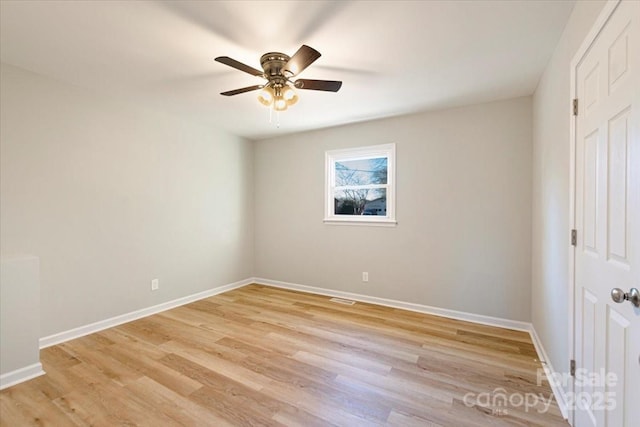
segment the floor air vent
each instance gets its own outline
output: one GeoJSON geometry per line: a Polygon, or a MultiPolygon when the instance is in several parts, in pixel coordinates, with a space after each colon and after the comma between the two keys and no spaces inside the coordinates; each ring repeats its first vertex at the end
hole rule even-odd
{"type": "Polygon", "coordinates": [[[347,305],[354,305],[355,303],[355,301],[338,298],[331,298],[330,301],[333,302],[340,304],[347,305]]]}

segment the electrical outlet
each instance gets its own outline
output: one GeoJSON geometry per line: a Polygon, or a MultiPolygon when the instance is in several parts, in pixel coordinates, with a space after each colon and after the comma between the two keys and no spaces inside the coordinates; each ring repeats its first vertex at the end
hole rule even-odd
{"type": "Polygon", "coordinates": [[[369,280],[369,276],[368,272],[363,272],[362,275],[362,281],[364,282],[368,282],[369,280]]]}
{"type": "Polygon", "coordinates": [[[151,289],[152,291],[160,289],[159,288],[159,280],[157,279],[153,279],[151,282],[151,289]]]}

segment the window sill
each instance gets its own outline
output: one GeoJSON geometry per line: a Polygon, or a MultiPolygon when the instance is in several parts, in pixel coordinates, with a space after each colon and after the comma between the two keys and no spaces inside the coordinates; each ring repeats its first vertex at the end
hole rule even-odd
{"type": "Polygon", "coordinates": [[[341,225],[346,226],[350,225],[355,226],[363,226],[386,227],[394,227],[398,224],[396,220],[388,219],[379,220],[345,219],[330,218],[326,218],[322,221],[326,224],[331,225],[341,225]]]}

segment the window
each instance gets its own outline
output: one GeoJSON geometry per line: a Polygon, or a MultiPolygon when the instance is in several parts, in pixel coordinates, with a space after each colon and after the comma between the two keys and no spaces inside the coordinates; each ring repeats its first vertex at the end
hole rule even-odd
{"type": "Polygon", "coordinates": [[[395,225],[395,143],[382,145],[330,151],[326,152],[326,158],[325,223],[357,223],[369,225],[395,225]]]}

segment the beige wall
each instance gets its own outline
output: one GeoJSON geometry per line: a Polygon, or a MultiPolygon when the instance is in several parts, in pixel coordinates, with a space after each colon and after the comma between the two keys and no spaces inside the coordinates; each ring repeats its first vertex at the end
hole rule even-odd
{"type": "Polygon", "coordinates": [[[530,321],[531,193],[531,98],[526,97],[463,108],[374,121],[260,141],[255,144],[255,273],[259,277],[361,294],[522,321],[530,321]],[[323,225],[324,155],[326,150],[386,143],[397,143],[397,228],[323,225]],[[360,282],[362,271],[369,271],[369,283],[360,282]]]}
{"type": "Polygon", "coordinates": [[[253,184],[252,143],[185,119],[161,114],[118,99],[105,97],[3,64],[1,70],[1,185],[0,189],[1,249],[3,256],[26,253],[38,256],[41,262],[42,337],[250,277],[253,271],[253,184]],[[150,292],[152,278],[160,279],[160,290],[150,292]]]}
{"type": "Polygon", "coordinates": [[[568,299],[569,231],[569,161],[570,63],[576,51],[604,5],[604,1],[577,1],[560,41],[540,81],[533,98],[533,204],[532,295],[532,321],[554,367],[557,371],[568,372],[569,338],[568,324],[569,318],[568,299]]]}
{"type": "MultiPolygon", "coordinates": [[[[16,370],[39,364],[40,308],[39,263],[38,257],[23,256],[0,259],[0,387],[5,387],[6,374],[16,370]]],[[[41,366],[36,369],[41,370],[41,366]]]]}

